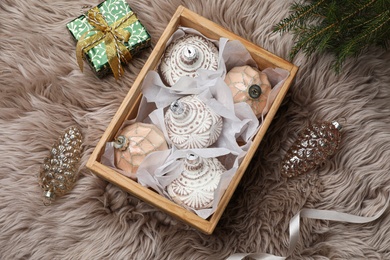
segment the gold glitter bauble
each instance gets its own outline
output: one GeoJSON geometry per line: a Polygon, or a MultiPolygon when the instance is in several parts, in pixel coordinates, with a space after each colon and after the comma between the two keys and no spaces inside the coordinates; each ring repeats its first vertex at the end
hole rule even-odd
{"type": "Polygon", "coordinates": [[[45,158],[38,177],[40,186],[43,190],[44,202],[45,205],[50,205],[55,198],[63,195],[67,192],[72,189],[77,178],[77,166],[80,159],[82,139],[81,131],[76,127],[69,127],[58,139],[51,148],[49,157],[45,158]]]}
{"type": "Polygon", "coordinates": [[[281,171],[282,176],[287,177],[293,177],[307,172],[313,169],[323,162],[329,157],[334,154],[337,149],[338,149],[341,137],[340,131],[341,127],[339,123],[335,121],[331,122],[324,122],[312,124],[301,132],[300,133],[298,138],[294,144],[290,148],[283,159],[281,171]]]}

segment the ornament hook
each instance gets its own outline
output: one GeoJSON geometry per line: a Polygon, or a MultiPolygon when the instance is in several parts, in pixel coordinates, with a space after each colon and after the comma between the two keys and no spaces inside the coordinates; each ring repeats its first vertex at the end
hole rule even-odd
{"type": "Polygon", "coordinates": [[[125,136],[121,135],[119,136],[115,139],[115,140],[113,144],[114,148],[119,149],[122,151],[126,150],[129,144],[129,141],[125,136]]]}
{"type": "Polygon", "coordinates": [[[254,99],[255,99],[259,98],[262,93],[261,87],[259,85],[253,84],[255,85],[251,85],[248,90],[249,96],[254,99]]]}

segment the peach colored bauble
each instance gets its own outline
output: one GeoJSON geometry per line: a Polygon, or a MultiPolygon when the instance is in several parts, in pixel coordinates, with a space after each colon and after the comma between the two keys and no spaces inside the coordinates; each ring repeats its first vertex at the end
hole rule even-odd
{"type": "Polygon", "coordinates": [[[228,85],[232,92],[234,103],[245,102],[249,104],[257,117],[261,116],[266,105],[269,94],[271,90],[271,85],[266,74],[260,71],[255,68],[248,66],[242,66],[238,67],[235,67],[228,72],[225,78],[226,85],[228,85]]]}
{"type": "Polygon", "coordinates": [[[169,149],[163,134],[155,125],[142,123],[137,122],[122,129],[119,136],[115,140],[114,145],[115,151],[114,155],[115,159],[115,164],[117,168],[130,173],[135,174],[144,159],[147,155],[155,151],[159,151],[169,149]]]}

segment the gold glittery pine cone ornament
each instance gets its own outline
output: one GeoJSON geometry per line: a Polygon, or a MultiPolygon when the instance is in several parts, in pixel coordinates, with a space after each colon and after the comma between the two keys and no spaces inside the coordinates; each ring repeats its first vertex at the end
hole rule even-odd
{"type": "Polygon", "coordinates": [[[40,186],[43,190],[43,201],[45,205],[50,205],[54,199],[63,195],[73,188],[74,185],[78,176],[77,169],[81,154],[82,136],[80,130],[76,127],[68,127],[65,131],[58,139],[51,148],[49,156],[45,158],[38,177],[40,186]]]}
{"type": "Polygon", "coordinates": [[[287,152],[282,162],[281,173],[283,177],[293,177],[307,172],[313,169],[323,162],[328,158],[335,153],[339,146],[341,139],[341,126],[338,122],[334,121],[332,122],[326,122],[316,123],[311,125],[299,133],[298,139],[294,143],[287,152]]]}

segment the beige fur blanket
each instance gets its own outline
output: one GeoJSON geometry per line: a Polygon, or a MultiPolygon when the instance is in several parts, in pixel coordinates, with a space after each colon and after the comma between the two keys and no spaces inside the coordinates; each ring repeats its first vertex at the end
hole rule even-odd
{"type": "MultiPolygon", "coordinates": [[[[390,53],[374,48],[358,58],[347,60],[342,73],[337,76],[331,69],[331,56],[319,55],[308,58],[300,53],[293,62],[300,67],[296,80],[259,148],[214,233],[209,236],[194,230],[97,177],[85,167],[86,162],[150,53],[151,48],[137,56],[125,69],[125,76],[118,82],[111,76],[98,80],[87,66],[83,74],[77,66],[75,56],[75,43],[66,29],[66,23],[81,14],[83,5],[97,5],[99,0],[25,0],[0,0],[0,259],[224,259],[235,252],[265,252],[284,256],[288,250],[288,225],[292,216],[302,208],[328,209],[363,216],[371,216],[383,208],[390,193],[390,53]],[[330,120],[346,118],[340,150],[320,168],[306,175],[287,180],[281,178],[279,168],[283,154],[296,137],[296,133],[309,123],[318,120],[330,120]],[[79,125],[84,137],[79,181],[71,192],[48,207],[43,205],[36,175],[44,158],[55,140],[64,129],[73,124],[79,125]]],[[[293,35],[272,33],[273,26],[288,15],[289,8],[293,1],[257,0],[127,0],[152,35],[152,45],[156,43],[175,10],[181,4],[279,56],[286,58],[293,44],[293,35]]],[[[290,259],[390,259],[390,208],[382,217],[372,223],[358,224],[302,219],[300,240],[290,259]]]]}

